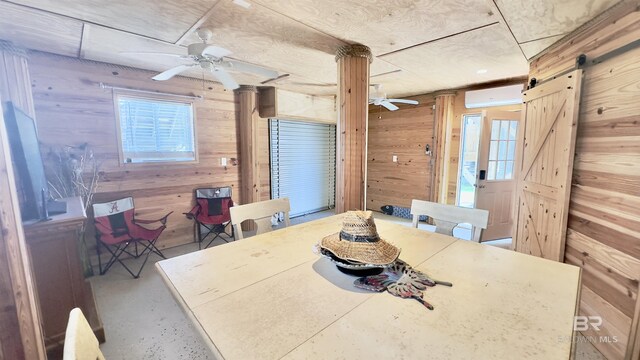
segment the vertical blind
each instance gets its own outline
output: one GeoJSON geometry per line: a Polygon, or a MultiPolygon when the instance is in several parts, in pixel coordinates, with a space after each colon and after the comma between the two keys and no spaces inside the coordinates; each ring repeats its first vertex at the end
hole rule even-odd
{"type": "Polygon", "coordinates": [[[291,205],[290,217],[296,216],[335,207],[335,179],[336,129],[335,125],[271,119],[270,124],[270,146],[271,184],[272,198],[288,197],[291,205]]]}
{"type": "Polygon", "coordinates": [[[188,103],[119,96],[118,101],[118,106],[123,157],[124,162],[180,161],[190,161],[195,159],[195,153],[192,104],[188,103]]]}

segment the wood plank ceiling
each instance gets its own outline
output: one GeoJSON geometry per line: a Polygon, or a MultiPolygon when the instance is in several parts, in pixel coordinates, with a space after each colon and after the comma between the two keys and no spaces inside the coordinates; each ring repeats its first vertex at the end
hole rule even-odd
{"type": "MultiPolygon", "coordinates": [[[[227,48],[234,53],[229,57],[270,68],[290,76],[272,84],[285,89],[313,94],[332,95],[336,92],[335,48],[345,43],[360,43],[370,46],[375,56],[371,69],[373,83],[380,83],[390,96],[406,96],[528,74],[527,60],[566,34],[616,3],[619,0],[542,0],[533,2],[525,0],[280,0],[249,0],[250,8],[244,8],[229,0],[0,0],[0,38],[24,47],[58,54],[159,71],[179,64],[169,57],[125,55],[123,51],[167,52],[186,55],[185,46],[198,40],[192,31],[202,25],[211,28],[215,32],[211,43],[227,48]]],[[[256,85],[267,79],[245,74],[234,74],[239,83],[256,85]]],[[[198,69],[184,74],[196,78],[214,78],[198,69]]]]}

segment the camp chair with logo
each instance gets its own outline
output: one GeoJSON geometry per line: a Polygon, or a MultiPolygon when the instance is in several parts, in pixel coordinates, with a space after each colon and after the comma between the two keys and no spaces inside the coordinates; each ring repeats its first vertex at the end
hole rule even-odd
{"type": "Polygon", "coordinates": [[[220,235],[224,235],[230,238],[234,237],[233,227],[229,226],[231,220],[229,209],[234,205],[231,198],[232,192],[231,187],[221,187],[219,188],[200,188],[195,190],[196,205],[188,213],[184,213],[188,219],[194,220],[194,237],[198,243],[200,250],[203,241],[210,237],[212,237],[205,247],[206,249],[217,237],[227,242],[229,241],[220,235]],[[226,232],[228,227],[230,228],[231,233],[226,232]]]}
{"type": "Polygon", "coordinates": [[[94,218],[96,231],[97,251],[99,262],[100,274],[104,275],[117,260],[134,278],[138,278],[152,251],[164,259],[165,257],[155,245],[158,238],[166,227],[166,221],[171,212],[156,220],[145,220],[135,219],[135,210],[132,196],[105,203],[99,203],[93,204],[94,218]],[[124,253],[137,259],[144,256],[144,260],[136,274],[120,259],[124,253]],[[100,254],[101,246],[105,248],[112,255],[103,268],[100,254]],[[160,222],[161,226],[151,230],[139,224],[151,224],[160,222]]]}

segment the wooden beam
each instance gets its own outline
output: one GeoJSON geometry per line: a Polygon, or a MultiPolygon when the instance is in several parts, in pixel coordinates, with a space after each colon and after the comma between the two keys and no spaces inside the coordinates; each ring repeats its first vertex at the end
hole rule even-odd
{"type": "MultiPolygon", "coordinates": [[[[2,112],[0,112],[0,159],[0,321],[0,358],[11,359],[46,359],[45,351],[36,296],[31,271],[31,266],[25,242],[12,163],[9,150],[8,139],[2,112]]],[[[8,94],[10,99],[24,106],[33,103],[30,84],[20,82],[29,80],[26,60],[21,54],[8,52],[4,49],[0,49],[0,57],[3,61],[0,65],[0,75],[11,82],[0,82],[0,94],[8,94]]],[[[4,98],[0,95],[0,104],[4,98]]],[[[29,111],[29,106],[24,110],[29,111]]]]}
{"type": "Polygon", "coordinates": [[[338,105],[336,171],[336,213],[365,208],[366,188],[366,170],[369,80],[370,65],[372,58],[370,49],[362,45],[346,45],[340,47],[337,52],[336,59],[338,66],[338,105]]]}
{"type": "Polygon", "coordinates": [[[453,112],[455,93],[442,93],[436,96],[434,123],[434,134],[432,183],[432,187],[431,202],[447,203],[448,186],[448,174],[450,165],[447,159],[450,152],[450,141],[448,140],[451,136],[453,117],[453,112]]]}
{"type": "MultiPolygon", "coordinates": [[[[240,158],[240,169],[241,173],[240,186],[240,200],[241,204],[247,204],[260,201],[260,188],[261,178],[259,156],[259,121],[261,121],[258,111],[258,89],[254,86],[249,86],[243,85],[235,91],[238,98],[239,116],[240,158]]],[[[246,224],[243,230],[253,230],[253,224],[246,224]]]]}

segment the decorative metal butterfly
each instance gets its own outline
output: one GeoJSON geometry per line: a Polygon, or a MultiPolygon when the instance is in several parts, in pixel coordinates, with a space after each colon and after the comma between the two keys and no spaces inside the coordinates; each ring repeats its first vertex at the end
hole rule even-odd
{"type": "Polygon", "coordinates": [[[451,287],[452,283],[431,279],[425,274],[414,269],[399,258],[396,262],[386,268],[382,274],[363,277],[355,280],[354,284],[356,287],[372,291],[376,291],[380,292],[386,290],[393,295],[403,298],[413,298],[430,310],[434,309],[433,305],[423,299],[423,292],[428,287],[432,287],[436,285],[443,285],[451,287]]]}

